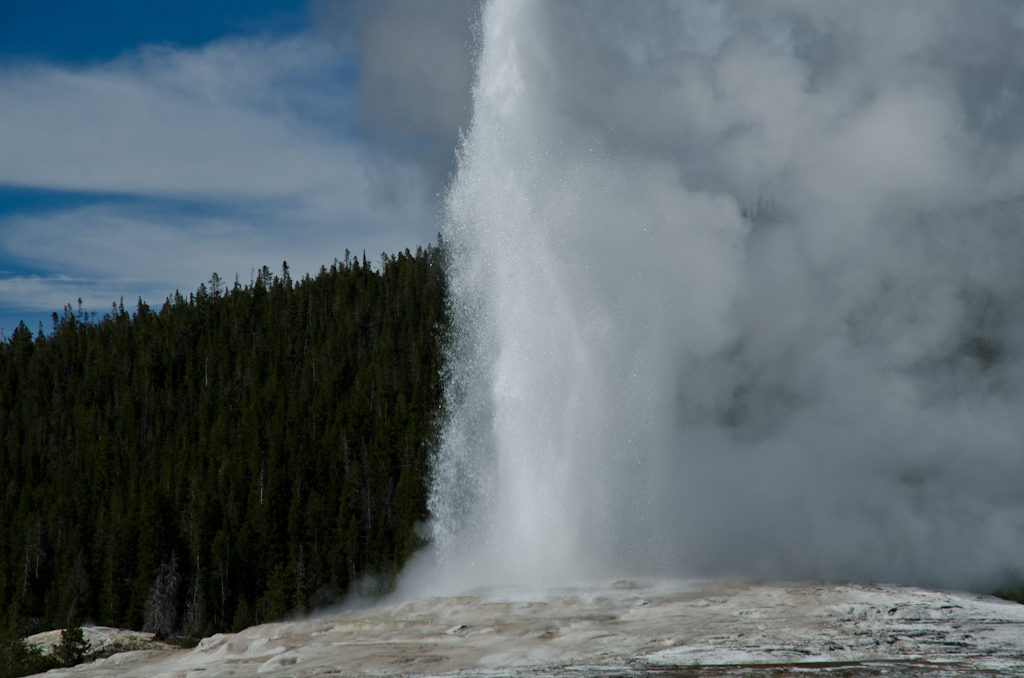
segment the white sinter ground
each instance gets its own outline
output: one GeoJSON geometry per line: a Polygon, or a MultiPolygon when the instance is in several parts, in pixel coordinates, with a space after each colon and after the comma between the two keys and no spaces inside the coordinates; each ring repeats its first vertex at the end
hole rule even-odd
{"type": "Polygon", "coordinates": [[[785,671],[836,676],[960,676],[1024,674],[1024,606],[984,596],[901,587],[807,583],[761,584],[623,580],[598,585],[544,589],[514,587],[477,589],[455,597],[418,599],[309,620],[265,624],[234,634],[212,636],[190,650],[129,652],[49,675],[82,678],[212,678],[260,675],[301,677],[363,675],[394,676],[569,676],[657,674],[670,669],[678,676],[702,666],[702,675],[786,675],[785,671]]]}

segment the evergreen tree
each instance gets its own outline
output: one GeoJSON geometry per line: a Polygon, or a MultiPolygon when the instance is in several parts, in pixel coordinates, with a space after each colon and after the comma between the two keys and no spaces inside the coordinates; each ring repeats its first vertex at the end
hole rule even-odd
{"type": "Polygon", "coordinates": [[[85,639],[81,624],[77,623],[62,630],[60,643],[54,649],[54,654],[63,666],[74,666],[84,661],[89,649],[89,644],[85,639]]]}
{"type": "Polygon", "coordinates": [[[378,271],[359,258],[349,258],[294,281],[285,263],[279,277],[263,266],[249,285],[226,285],[217,274],[186,297],[177,292],[156,309],[139,299],[130,312],[122,300],[100,318],[69,305],[53,317],[52,332],[34,334],[22,323],[0,347],[0,610],[18,604],[29,632],[65,627],[70,614],[115,626],[155,629],[168,636],[200,636],[298,612],[333,601],[370,574],[387,585],[421,543],[413,526],[426,518],[427,464],[440,398],[440,335],[444,327],[445,288],[442,249],[430,247],[383,257],[378,271]]]}

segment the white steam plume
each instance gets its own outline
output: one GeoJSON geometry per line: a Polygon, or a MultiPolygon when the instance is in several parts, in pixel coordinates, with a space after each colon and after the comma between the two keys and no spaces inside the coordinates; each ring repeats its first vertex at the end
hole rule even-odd
{"type": "Polygon", "coordinates": [[[940,586],[988,587],[1024,565],[1024,232],[1024,12],[1020,2],[932,0],[833,2],[798,0],[644,2],[497,0],[485,4],[473,117],[447,204],[454,334],[449,353],[448,419],[431,497],[435,545],[447,571],[460,581],[554,582],[626,573],[885,580],[940,586]]]}

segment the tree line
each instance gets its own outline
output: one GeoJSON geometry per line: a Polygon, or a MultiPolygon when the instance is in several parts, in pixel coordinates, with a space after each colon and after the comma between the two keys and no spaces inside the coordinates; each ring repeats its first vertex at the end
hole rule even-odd
{"type": "Polygon", "coordinates": [[[54,316],[52,333],[32,332],[23,324],[0,343],[0,610],[7,613],[5,628],[22,628],[29,633],[67,626],[79,619],[111,626],[148,630],[169,638],[196,638],[281,617],[333,602],[362,580],[385,588],[420,543],[417,527],[425,520],[428,462],[440,402],[441,338],[445,328],[443,246],[383,256],[378,267],[348,256],[294,282],[285,263],[279,275],[264,267],[248,285],[225,285],[216,273],[187,299],[177,292],[156,310],[140,300],[132,312],[119,303],[101,317],[69,306],[54,316]]]}

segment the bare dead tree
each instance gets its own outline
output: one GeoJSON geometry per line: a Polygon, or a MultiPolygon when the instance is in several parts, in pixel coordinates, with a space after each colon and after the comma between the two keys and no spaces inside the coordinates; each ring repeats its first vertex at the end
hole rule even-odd
{"type": "Polygon", "coordinates": [[[175,632],[178,613],[178,591],[181,582],[176,555],[172,553],[170,561],[163,563],[158,567],[156,577],[145,606],[143,631],[154,633],[157,639],[163,639],[171,637],[175,632]]]}

